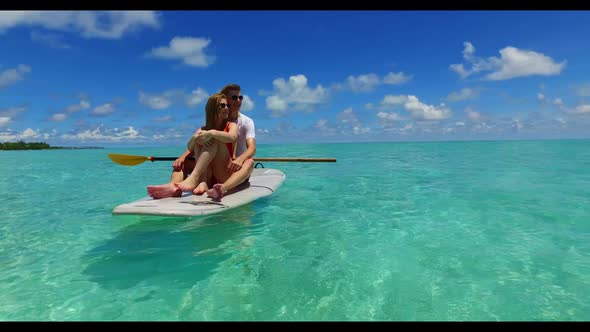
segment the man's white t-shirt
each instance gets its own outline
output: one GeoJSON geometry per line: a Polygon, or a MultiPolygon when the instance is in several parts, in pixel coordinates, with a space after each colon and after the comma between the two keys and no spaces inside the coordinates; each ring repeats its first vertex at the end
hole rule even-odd
{"type": "Polygon", "coordinates": [[[246,140],[250,138],[255,138],[255,128],[253,120],[244,114],[240,113],[237,123],[238,127],[238,136],[236,142],[236,157],[237,157],[244,153],[247,149],[246,140]]]}

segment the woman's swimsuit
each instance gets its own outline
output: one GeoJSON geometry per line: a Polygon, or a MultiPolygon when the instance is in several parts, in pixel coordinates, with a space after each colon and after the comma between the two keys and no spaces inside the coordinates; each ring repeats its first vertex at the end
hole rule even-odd
{"type": "MultiPolygon", "coordinates": [[[[226,143],[226,146],[228,150],[228,153],[230,157],[230,159],[233,159],[233,143],[226,143]]],[[[228,121],[226,125],[224,130],[225,132],[229,132],[229,127],[231,122],[228,121]]]]}

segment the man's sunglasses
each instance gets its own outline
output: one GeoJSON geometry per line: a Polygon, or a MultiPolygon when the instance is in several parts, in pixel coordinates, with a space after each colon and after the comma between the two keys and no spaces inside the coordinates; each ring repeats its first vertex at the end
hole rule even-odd
{"type": "Polygon", "coordinates": [[[237,95],[233,95],[232,97],[231,95],[231,99],[235,101],[236,100],[239,98],[240,101],[242,101],[244,97],[242,95],[238,96],[237,95]]]}

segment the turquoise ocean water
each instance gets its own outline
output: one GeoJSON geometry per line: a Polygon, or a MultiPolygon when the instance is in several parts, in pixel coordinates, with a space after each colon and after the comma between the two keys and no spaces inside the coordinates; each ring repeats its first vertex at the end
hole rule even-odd
{"type": "Polygon", "coordinates": [[[335,157],[338,163],[264,163],[265,168],[278,168],[287,174],[286,182],[272,195],[235,210],[208,217],[192,218],[112,216],[114,206],[146,196],[145,186],[168,181],[171,162],[156,162],[127,167],[114,164],[105,155],[110,152],[154,156],[177,156],[182,148],[125,148],[93,150],[0,151],[0,320],[450,320],[590,320],[590,141],[540,141],[321,144],[315,145],[259,145],[257,157],[335,157]]]}

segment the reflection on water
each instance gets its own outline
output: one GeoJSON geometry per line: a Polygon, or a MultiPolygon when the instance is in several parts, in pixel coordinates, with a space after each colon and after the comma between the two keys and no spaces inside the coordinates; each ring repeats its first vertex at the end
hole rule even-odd
{"type": "Polygon", "coordinates": [[[237,247],[252,242],[249,234],[255,213],[251,203],[243,207],[223,213],[199,218],[146,216],[115,216],[114,221],[129,222],[138,221],[122,229],[112,238],[90,250],[81,258],[83,266],[87,266],[83,273],[106,289],[126,289],[142,283],[159,283],[167,280],[173,283],[175,287],[184,288],[189,287],[213,274],[219,264],[230,257],[237,247]]]}

